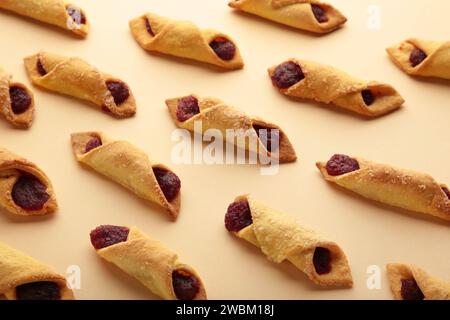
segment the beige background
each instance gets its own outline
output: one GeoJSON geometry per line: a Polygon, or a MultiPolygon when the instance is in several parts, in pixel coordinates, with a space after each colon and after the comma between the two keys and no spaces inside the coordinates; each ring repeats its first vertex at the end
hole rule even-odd
{"type": "Polygon", "coordinates": [[[156,298],[137,282],[97,257],[89,242],[89,231],[99,224],[136,225],[180,254],[181,258],[195,267],[203,277],[209,297],[215,299],[391,299],[384,269],[386,262],[408,262],[417,264],[437,276],[450,278],[449,224],[374,204],[338,190],[324,182],[314,164],[318,160],[325,160],[338,151],[429,173],[440,181],[450,184],[449,93],[448,82],[413,79],[399,71],[386,55],[384,48],[411,36],[448,41],[448,1],[332,0],[350,20],[343,29],[321,38],[246,15],[234,13],[227,5],[227,0],[99,1],[76,0],[86,11],[93,26],[87,40],[78,40],[57,29],[9,14],[0,12],[0,64],[19,80],[29,84],[21,59],[42,49],[57,53],[80,56],[104,71],[122,78],[131,86],[138,103],[137,117],[125,120],[117,120],[80,101],[35,89],[37,112],[33,127],[27,131],[14,130],[4,120],[0,121],[0,141],[2,145],[35,162],[50,176],[57,193],[60,209],[55,217],[18,219],[4,212],[0,213],[0,239],[51,265],[63,275],[68,265],[80,265],[82,273],[82,289],[75,292],[78,299],[151,299],[156,298]],[[279,124],[289,136],[299,155],[298,163],[281,166],[278,176],[261,176],[257,166],[218,166],[194,165],[172,166],[182,181],[182,208],[178,221],[174,224],[155,206],[145,204],[119,186],[79,166],[71,153],[69,133],[88,130],[101,130],[114,137],[129,140],[149,153],[151,157],[171,166],[170,152],[174,144],[169,137],[174,128],[164,103],[164,99],[191,93],[216,96],[235,106],[279,124]],[[305,276],[287,263],[278,266],[268,261],[258,250],[228,234],[223,225],[224,212],[236,195],[249,193],[273,207],[288,212],[342,246],[349,257],[356,285],[351,290],[323,290],[312,285],[305,276]],[[407,100],[404,109],[380,119],[370,121],[308,102],[294,102],[280,95],[271,85],[265,69],[289,57],[307,58],[334,65],[362,78],[384,81],[394,85],[407,100]],[[128,29],[128,20],[150,10],[163,15],[191,20],[202,26],[216,28],[233,36],[240,48],[246,63],[244,71],[222,72],[198,64],[147,53],[136,44],[128,29]],[[382,290],[366,289],[366,268],[373,264],[381,266],[383,273],[382,290]],[[382,15],[381,31],[371,31],[366,27],[369,4],[380,5],[382,15]]]}

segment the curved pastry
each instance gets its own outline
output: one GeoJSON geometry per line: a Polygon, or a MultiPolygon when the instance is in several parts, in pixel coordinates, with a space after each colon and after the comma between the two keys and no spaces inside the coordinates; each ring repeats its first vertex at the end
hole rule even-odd
{"type": "Polygon", "coordinates": [[[342,26],[348,20],[343,14],[331,5],[315,0],[234,0],[228,3],[230,7],[249,13],[292,27],[317,33],[327,33],[335,30],[342,26]]]}
{"type": "Polygon", "coordinates": [[[362,196],[382,203],[434,216],[446,220],[450,220],[450,192],[446,185],[439,183],[429,175],[409,170],[397,168],[389,165],[381,164],[366,160],[358,157],[352,158],[345,155],[334,155],[327,163],[323,162],[317,162],[317,166],[325,179],[362,196]]]}
{"type": "Polygon", "coordinates": [[[180,192],[181,183],[179,179],[169,168],[162,164],[152,162],[145,153],[128,142],[124,141],[115,141],[109,138],[105,134],[98,132],[85,132],[83,133],[74,133],[71,137],[73,150],[78,161],[90,167],[99,173],[109,178],[135,193],[139,197],[157,204],[166,209],[172,218],[176,219],[179,213],[181,197],[180,192]]]}
{"type": "Polygon", "coordinates": [[[0,69],[0,111],[5,117],[7,121],[11,123],[14,127],[21,128],[29,128],[31,125],[33,120],[35,107],[33,94],[24,84],[16,82],[12,82],[12,76],[1,68],[0,69]]]}
{"type": "Polygon", "coordinates": [[[12,300],[70,300],[74,299],[73,292],[68,287],[65,278],[53,271],[47,266],[25,254],[8,246],[0,241],[0,295],[5,295],[7,299],[12,300]]]}
{"type": "Polygon", "coordinates": [[[450,41],[443,42],[422,40],[413,38],[387,49],[388,54],[398,67],[408,74],[413,76],[436,77],[446,79],[450,79],[450,41]]]}
{"type": "Polygon", "coordinates": [[[151,13],[147,13],[130,21],[129,26],[134,37],[141,47],[149,51],[154,51],[174,56],[191,59],[219,66],[228,69],[239,69],[243,68],[244,64],[238,48],[234,41],[227,35],[212,29],[200,29],[195,25],[188,21],[179,21],[164,17],[151,13]]]}
{"type": "MultiPolygon", "coordinates": [[[[251,150],[249,142],[252,137],[258,140],[258,152],[263,152],[272,157],[277,157],[280,163],[293,162],[297,159],[296,153],[287,136],[281,128],[260,118],[249,116],[233,107],[227,105],[218,99],[210,97],[201,98],[195,95],[165,100],[169,111],[176,125],[181,128],[194,132],[195,128],[194,123],[201,120],[203,134],[207,129],[216,129],[222,132],[223,137],[226,137],[226,130],[230,129],[235,130],[242,130],[249,133],[249,139],[245,141],[246,150],[251,150]],[[272,139],[279,138],[278,146],[278,150],[272,150],[272,139]],[[271,129],[278,130],[278,134],[271,129]]],[[[236,138],[234,142],[236,146],[236,138]]]]}
{"type": "Polygon", "coordinates": [[[168,249],[161,243],[151,238],[135,227],[127,227],[104,225],[96,228],[90,233],[91,242],[99,256],[115,265],[125,272],[137,279],[145,286],[156,295],[167,300],[206,300],[206,293],[202,280],[195,270],[190,266],[180,262],[177,255],[168,249]]]}
{"type": "Polygon", "coordinates": [[[53,25],[57,26],[63,29],[67,30],[80,37],[85,38],[89,31],[89,23],[87,20],[85,12],[77,6],[62,0],[2,0],[0,3],[0,9],[5,9],[30,18],[53,25]]]}
{"type": "Polygon", "coordinates": [[[0,206],[9,212],[18,215],[24,215],[28,216],[35,215],[43,215],[53,213],[57,208],[57,204],[56,199],[51,182],[44,172],[33,163],[16,155],[4,148],[0,147],[0,206]]]}
{"type": "Polygon", "coordinates": [[[286,260],[303,272],[315,283],[322,286],[345,287],[352,287],[353,283],[351,272],[345,253],[336,243],[323,239],[313,231],[298,224],[296,220],[284,213],[279,212],[267,207],[248,196],[238,196],[229,207],[225,219],[225,224],[228,231],[258,247],[272,262],[281,263],[286,260]]]}
{"type": "Polygon", "coordinates": [[[394,263],[386,265],[387,273],[390,283],[392,292],[396,300],[450,300],[450,282],[446,282],[440,279],[432,277],[423,270],[413,265],[394,263]]]}
{"type": "Polygon", "coordinates": [[[29,77],[34,84],[49,90],[92,102],[106,112],[118,118],[124,118],[133,116],[136,111],[136,103],[132,92],[128,85],[121,80],[100,71],[86,62],[79,58],[73,57],[66,57],[45,52],[44,51],[24,59],[26,69],[29,77]]]}
{"type": "Polygon", "coordinates": [[[404,102],[404,100],[396,90],[390,85],[373,81],[367,82],[353,77],[342,71],[331,66],[320,64],[315,62],[297,59],[290,59],[277,66],[272,67],[268,71],[274,85],[283,94],[292,97],[306,99],[310,99],[328,104],[333,104],[337,107],[370,117],[375,117],[383,115],[401,107],[404,102]]]}

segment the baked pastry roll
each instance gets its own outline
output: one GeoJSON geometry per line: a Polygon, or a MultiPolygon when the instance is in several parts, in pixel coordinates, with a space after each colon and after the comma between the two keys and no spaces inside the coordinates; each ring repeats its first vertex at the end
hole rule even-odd
{"type": "Polygon", "coordinates": [[[232,8],[256,15],[288,26],[317,33],[328,33],[342,26],[348,20],[343,14],[331,5],[315,0],[233,0],[228,4],[232,8]]]}
{"type": "Polygon", "coordinates": [[[73,292],[68,287],[64,277],[56,273],[49,267],[36,260],[31,257],[0,242],[0,295],[5,295],[7,299],[12,300],[69,300],[74,299],[73,292]]]}
{"type": "Polygon", "coordinates": [[[233,203],[229,205],[225,218],[225,226],[228,231],[258,247],[272,262],[279,263],[288,261],[305,274],[315,283],[322,286],[345,287],[352,287],[353,283],[351,272],[346,256],[342,249],[335,243],[324,239],[313,231],[298,224],[295,219],[284,213],[269,208],[248,196],[244,195],[236,198],[233,203]]]}
{"type": "MultiPolygon", "coordinates": [[[[165,100],[173,120],[178,127],[194,132],[195,128],[195,122],[201,121],[203,134],[207,129],[216,129],[222,132],[223,137],[227,136],[226,132],[228,129],[235,130],[242,130],[243,134],[248,133],[249,138],[245,142],[245,150],[261,152],[271,157],[278,158],[280,163],[293,162],[297,159],[296,153],[287,136],[280,127],[257,117],[251,117],[239,110],[231,106],[227,105],[219,99],[210,97],[201,98],[194,95],[165,100]],[[252,137],[257,143],[257,150],[253,150],[249,142],[252,137]],[[278,138],[278,142],[275,146],[274,140],[278,138]]],[[[235,146],[237,143],[236,138],[234,140],[235,146]]]]}
{"type": "Polygon", "coordinates": [[[41,52],[24,59],[26,69],[29,77],[34,84],[49,90],[92,102],[107,113],[119,118],[124,118],[133,116],[136,111],[136,103],[132,92],[128,85],[123,81],[100,71],[80,58],[72,57],[66,57],[45,52],[41,52]]]}
{"type": "Polygon", "coordinates": [[[0,147],[0,206],[9,212],[18,215],[30,216],[35,215],[43,215],[53,213],[57,208],[57,204],[55,194],[51,182],[44,172],[33,163],[11,152],[4,148],[0,147]]]}
{"type": "Polygon", "coordinates": [[[104,134],[99,132],[85,132],[83,133],[74,133],[71,137],[73,150],[78,161],[90,167],[99,173],[107,177],[133,192],[139,197],[154,203],[166,209],[172,218],[176,219],[179,213],[181,196],[180,193],[181,182],[177,175],[164,165],[156,162],[152,162],[145,153],[128,142],[124,141],[116,141],[111,139],[104,134]]]}
{"type": "Polygon", "coordinates": [[[425,214],[431,215],[446,220],[450,220],[450,192],[447,186],[438,182],[429,175],[409,170],[397,168],[389,165],[372,162],[358,157],[352,158],[346,155],[338,155],[333,156],[327,163],[323,162],[317,162],[317,166],[325,179],[342,187],[370,199],[386,204],[425,214]]]}
{"type": "Polygon", "coordinates": [[[7,121],[11,123],[14,127],[21,128],[29,128],[33,120],[35,106],[34,101],[34,95],[24,84],[12,81],[12,76],[1,68],[0,69],[0,111],[5,117],[7,121]]]}
{"type": "Polygon", "coordinates": [[[398,67],[408,74],[415,76],[434,77],[446,79],[450,79],[450,41],[443,42],[422,40],[413,38],[396,45],[387,49],[388,54],[398,67]]]}
{"type": "Polygon", "coordinates": [[[151,238],[135,227],[129,227],[106,225],[95,228],[90,234],[91,242],[96,251],[99,256],[115,265],[138,280],[151,291],[156,295],[167,300],[206,300],[206,293],[202,280],[195,270],[190,266],[179,261],[178,256],[167,248],[161,243],[151,238]]]}
{"type": "Polygon", "coordinates": [[[179,21],[164,17],[151,13],[147,13],[130,21],[129,26],[134,37],[141,47],[149,51],[154,51],[174,56],[191,59],[219,66],[228,69],[241,69],[244,65],[240,52],[236,44],[228,35],[212,29],[201,29],[189,21],[179,21]]]}
{"type": "Polygon", "coordinates": [[[395,263],[387,264],[387,273],[390,283],[392,292],[395,299],[400,300],[450,300],[450,282],[446,282],[431,276],[423,270],[413,265],[395,263]]]}
{"type": "Polygon", "coordinates": [[[57,26],[63,29],[67,30],[80,37],[85,38],[89,31],[89,23],[87,20],[84,10],[75,5],[62,0],[0,0],[0,9],[5,9],[30,18],[46,23],[57,26]]]}
{"type": "Polygon", "coordinates": [[[330,66],[310,61],[297,59],[290,59],[277,66],[272,67],[268,71],[274,86],[283,94],[291,97],[314,100],[320,102],[328,104],[332,104],[340,108],[359,114],[370,117],[375,117],[383,115],[401,107],[404,102],[404,100],[396,90],[390,85],[374,81],[368,82],[355,78],[342,71],[330,66]]]}

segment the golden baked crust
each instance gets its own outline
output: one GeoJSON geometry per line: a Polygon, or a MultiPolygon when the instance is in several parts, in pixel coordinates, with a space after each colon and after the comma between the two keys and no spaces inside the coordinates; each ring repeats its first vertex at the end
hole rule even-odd
{"type": "Polygon", "coordinates": [[[429,175],[410,170],[397,168],[389,165],[372,162],[359,157],[353,157],[358,161],[360,169],[349,173],[338,176],[333,176],[329,175],[326,169],[326,162],[317,162],[316,164],[325,179],[362,196],[382,203],[434,216],[446,220],[450,220],[450,201],[442,188],[447,187],[439,183],[429,175]]]}
{"type": "MultiPolygon", "coordinates": [[[[203,133],[209,129],[216,129],[221,131],[225,138],[227,129],[242,130],[254,130],[252,136],[256,139],[258,139],[256,131],[252,126],[255,125],[272,129],[278,129],[280,138],[279,145],[279,153],[278,158],[280,163],[292,162],[296,161],[297,157],[294,149],[287,136],[280,127],[272,123],[266,121],[258,117],[251,117],[239,110],[231,106],[227,105],[219,99],[211,97],[199,97],[196,95],[190,95],[197,99],[199,105],[200,113],[181,123],[177,117],[177,110],[180,99],[185,97],[172,98],[166,100],[166,104],[175,124],[179,127],[194,132],[194,123],[201,120],[203,133]]],[[[276,156],[268,151],[259,139],[258,149],[271,156],[276,156]]],[[[246,141],[246,150],[250,149],[248,141],[246,141]]]]}
{"type": "Polygon", "coordinates": [[[245,195],[236,198],[235,201],[247,201],[251,212],[253,223],[238,232],[233,232],[236,236],[245,240],[260,248],[270,261],[280,263],[286,260],[293,264],[298,269],[303,272],[315,283],[322,286],[331,287],[353,287],[353,282],[351,272],[346,255],[340,247],[335,243],[324,239],[313,231],[298,224],[296,220],[286,214],[267,207],[249,196],[245,195]],[[330,272],[326,274],[318,274],[315,269],[313,262],[314,251],[318,247],[327,249],[331,252],[332,262],[332,267],[330,272]]]}
{"type": "Polygon", "coordinates": [[[450,41],[443,42],[423,40],[414,38],[411,38],[391,47],[387,49],[388,54],[396,65],[405,72],[410,75],[416,76],[435,77],[446,79],[450,79],[450,41]],[[426,53],[427,57],[425,60],[415,67],[413,67],[410,61],[410,57],[411,53],[416,47],[426,53]]]}
{"type": "MultiPolygon", "coordinates": [[[[328,104],[332,104],[340,108],[369,117],[377,117],[388,113],[401,107],[404,101],[400,94],[390,85],[374,81],[369,82],[355,78],[340,70],[328,65],[320,64],[316,62],[292,58],[284,62],[293,62],[299,65],[305,77],[304,79],[286,89],[277,89],[284,95],[297,98],[308,99],[328,104]],[[365,105],[361,92],[368,89],[376,98],[373,104],[369,106],[365,105]]],[[[274,73],[277,66],[271,67],[268,71],[271,78],[274,73]]]]}
{"type": "Polygon", "coordinates": [[[184,270],[196,277],[199,283],[199,292],[194,300],[203,300],[207,298],[205,289],[202,280],[196,271],[190,266],[180,262],[177,255],[168,249],[161,243],[151,238],[135,227],[130,227],[130,232],[126,241],[115,244],[108,247],[97,250],[98,255],[108,261],[114,264],[125,272],[134,277],[155,294],[164,299],[173,300],[177,300],[172,283],[172,272],[176,270],[184,270]]]}
{"type": "Polygon", "coordinates": [[[403,300],[401,292],[402,284],[402,280],[410,279],[414,279],[422,292],[425,300],[450,300],[450,282],[446,282],[440,279],[431,276],[423,270],[413,265],[397,263],[391,263],[386,265],[387,273],[393,295],[396,300],[403,300]]]}
{"type": "Polygon", "coordinates": [[[0,241],[0,295],[5,295],[8,300],[16,300],[16,287],[24,284],[43,281],[50,281],[55,283],[60,287],[61,300],[69,300],[74,299],[73,292],[67,286],[65,278],[53,271],[47,266],[25,254],[8,246],[0,241]]]}
{"type": "Polygon", "coordinates": [[[88,34],[90,25],[87,19],[85,24],[78,24],[74,23],[73,18],[68,14],[67,9],[69,7],[76,8],[86,17],[85,11],[75,5],[74,5],[62,0],[0,0],[0,9],[5,9],[30,18],[53,25],[57,26],[63,29],[67,30],[80,37],[85,38],[88,34]]]}
{"type": "Polygon", "coordinates": [[[124,118],[133,116],[136,111],[136,103],[132,92],[128,85],[123,81],[100,71],[80,58],[64,56],[43,52],[24,58],[25,67],[29,77],[34,84],[49,90],[92,102],[100,108],[119,118],[124,118]],[[106,83],[111,81],[123,83],[127,88],[129,92],[129,97],[120,105],[117,106],[112,95],[108,88],[106,83]],[[39,61],[47,72],[43,77],[36,68],[39,61]]]}
{"type": "Polygon", "coordinates": [[[241,69],[244,65],[240,52],[235,42],[228,35],[212,29],[200,29],[190,21],[179,21],[164,17],[151,13],[147,13],[130,21],[129,26],[134,37],[141,47],[149,51],[156,51],[162,53],[179,57],[191,59],[219,66],[228,69],[241,69]],[[235,45],[236,49],[235,55],[231,61],[221,60],[208,44],[218,37],[227,39],[235,45]],[[147,20],[150,25],[154,35],[153,37],[147,30],[147,20]]]}
{"type": "Polygon", "coordinates": [[[346,23],[347,19],[343,14],[331,5],[315,0],[234,0],[229,3],[229,7],[249,13],[289,26],[299,29],[321,34],[330,32],[337,29],[346,23]],[[327,13],[328,21],[321,23],[315,18],[311,5],[317,5],[327,13]]]}
{"type": "Polygon", "coordinates": [[[35,164],[15,154],[4,148],[0,147],[0,206],[9,212],[18,215],[31,216],[44,215],[52,213],[56,211],[57,207],[56,197],[51,183],[49,179],[42,170],[38,168],[35,164]],[[12,189],[22,172],[30,174],[38,179],[42,184],[46,186],[46,191],[49,196],[48,200],[40,210],[32,211],[24,209],[16,205],[12,197],[12,189]]]}
{"type": "Polygon", "coordinates": [[[7,121],[11,123],[14,127],[19,128],[23,128],[25,129],[30,127],[32,123],[34,116],[35,105],[34,100],[34,96],[31,90],[28,89],[24,84],[12,81],[12,76],[5,71],[0,67],[0,111],[5,117],[7,121]],[[12,109],[11,105],[10,94],[10,87],[17,87],[23,89],[28,94],[31,99],[31,103],[28,109],[24,112],[19,114],[15,114],[12,109]]]}
{"type": "Polygon", "coordinates": [[[77,160],[135,193],[139,197],[154,203],[166,209],[172,219],[176,219],[179,213],[181,198],[180,191],[175,198],[169,203],[160,187],[153,171],[153,168],[160,168],[169,171],[173,171],[164,165],[151,161],[145,153],[128,142],[124,141],[116,141],[111,139],[101,132],[84,132],[71,134],[72,147],[77,160]],[[102,145],[86,153],[86,146],[92,138],[101,138],[102,145]]]}

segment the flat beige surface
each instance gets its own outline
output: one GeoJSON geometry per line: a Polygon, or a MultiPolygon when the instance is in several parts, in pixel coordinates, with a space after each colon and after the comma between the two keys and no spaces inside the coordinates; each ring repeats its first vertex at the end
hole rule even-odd
{"type": "Polygon", "coordinates": [[[137,282],[97,257],[89,242],[89,231],[99,224],[135,225],[179,253],[183,260],[193,265],[202,274],[210,299],[391,299],[385,272],[386,262],[405,262],[417,264],[436,276],[450,279],[450,225],[369,202],[334,188],[323,181],[313,163],[340,152],[430,173],[438,180],[450,185],[449,84],[445,82],[413,79],[402,73],[387,57],[384,48],[411,36],[449,41],[448,0],[421,1],[417,0],[332,0],[350,20],[343,29],[326,36],[318,37],[234,12],[227,5],[227,0],[126,0],[76,1],[86,11],[93,28],[87,40],[78,40],[57,29],[0,11],[0,64],[19,80],[29,84],[21,59],[42,49],[57,53],[82,57],[99,68],[128,82],[134,92],[138,105],[137,117],[117,121],[85,103],[34,88],[37,111],[34,127],[27,131],[14,130],[4,120],[0,121],[0,140],[2,145],[34,161],[52,178],[61,209],[55,217],[18,219],[4,212],[0,213],[0,240],[46,262],[63,274],[69,265],[79,265],[82,273],[82,289],[75,292],[78,299],[151,299],[156,298],[137,282]],[[299,155],[298,163],[281,166],[278,176],[261,176],[257,166],[171,165],[170,152],[175,143],[169,139],[174,127],[164,103],[164,99],[190,93],[215,96],[240,108],[279,124],[289,136],[299,155]],[[286,263],[278,266],[268,261],[258,250],[228,234],[223,225],[224,212],[236,195],[249,193],[273,207],[293,214],[300,220],[342,246],[349,257],[356,285],[351,290],[323,290],[312,285],[305,276],[286,263]],[[278,93],[271,85],[265,69],[289,57],[299,57],[331,64],[362,78],[384,81],[394,85],[407,101],[404,109],[377,120],[369,121],[312,103],[291,101],[278,93]],[[172,223],[157,207],[145,204],[119,186],[80,166],[72,154],[69,139],[70,132],[100,130],[114,137],[129,140],[149,153],[151,157],[172,166],[182,181],[182,206],[178,222],[172,223]],[[135,42],[128,29],[128,20],[150,10],[163,15],[191,20],[202,26],[216,28],[234,36],[247,63],[244,71],[222,72],[197,64],[146,53],[135,42]],[[383,278],[381,290],[368,290],[366,268],[371,265],[381,266],[383,278]],[[375,32],[366,27],[369,3],[381,7],[381,29],[375,32]]]}

